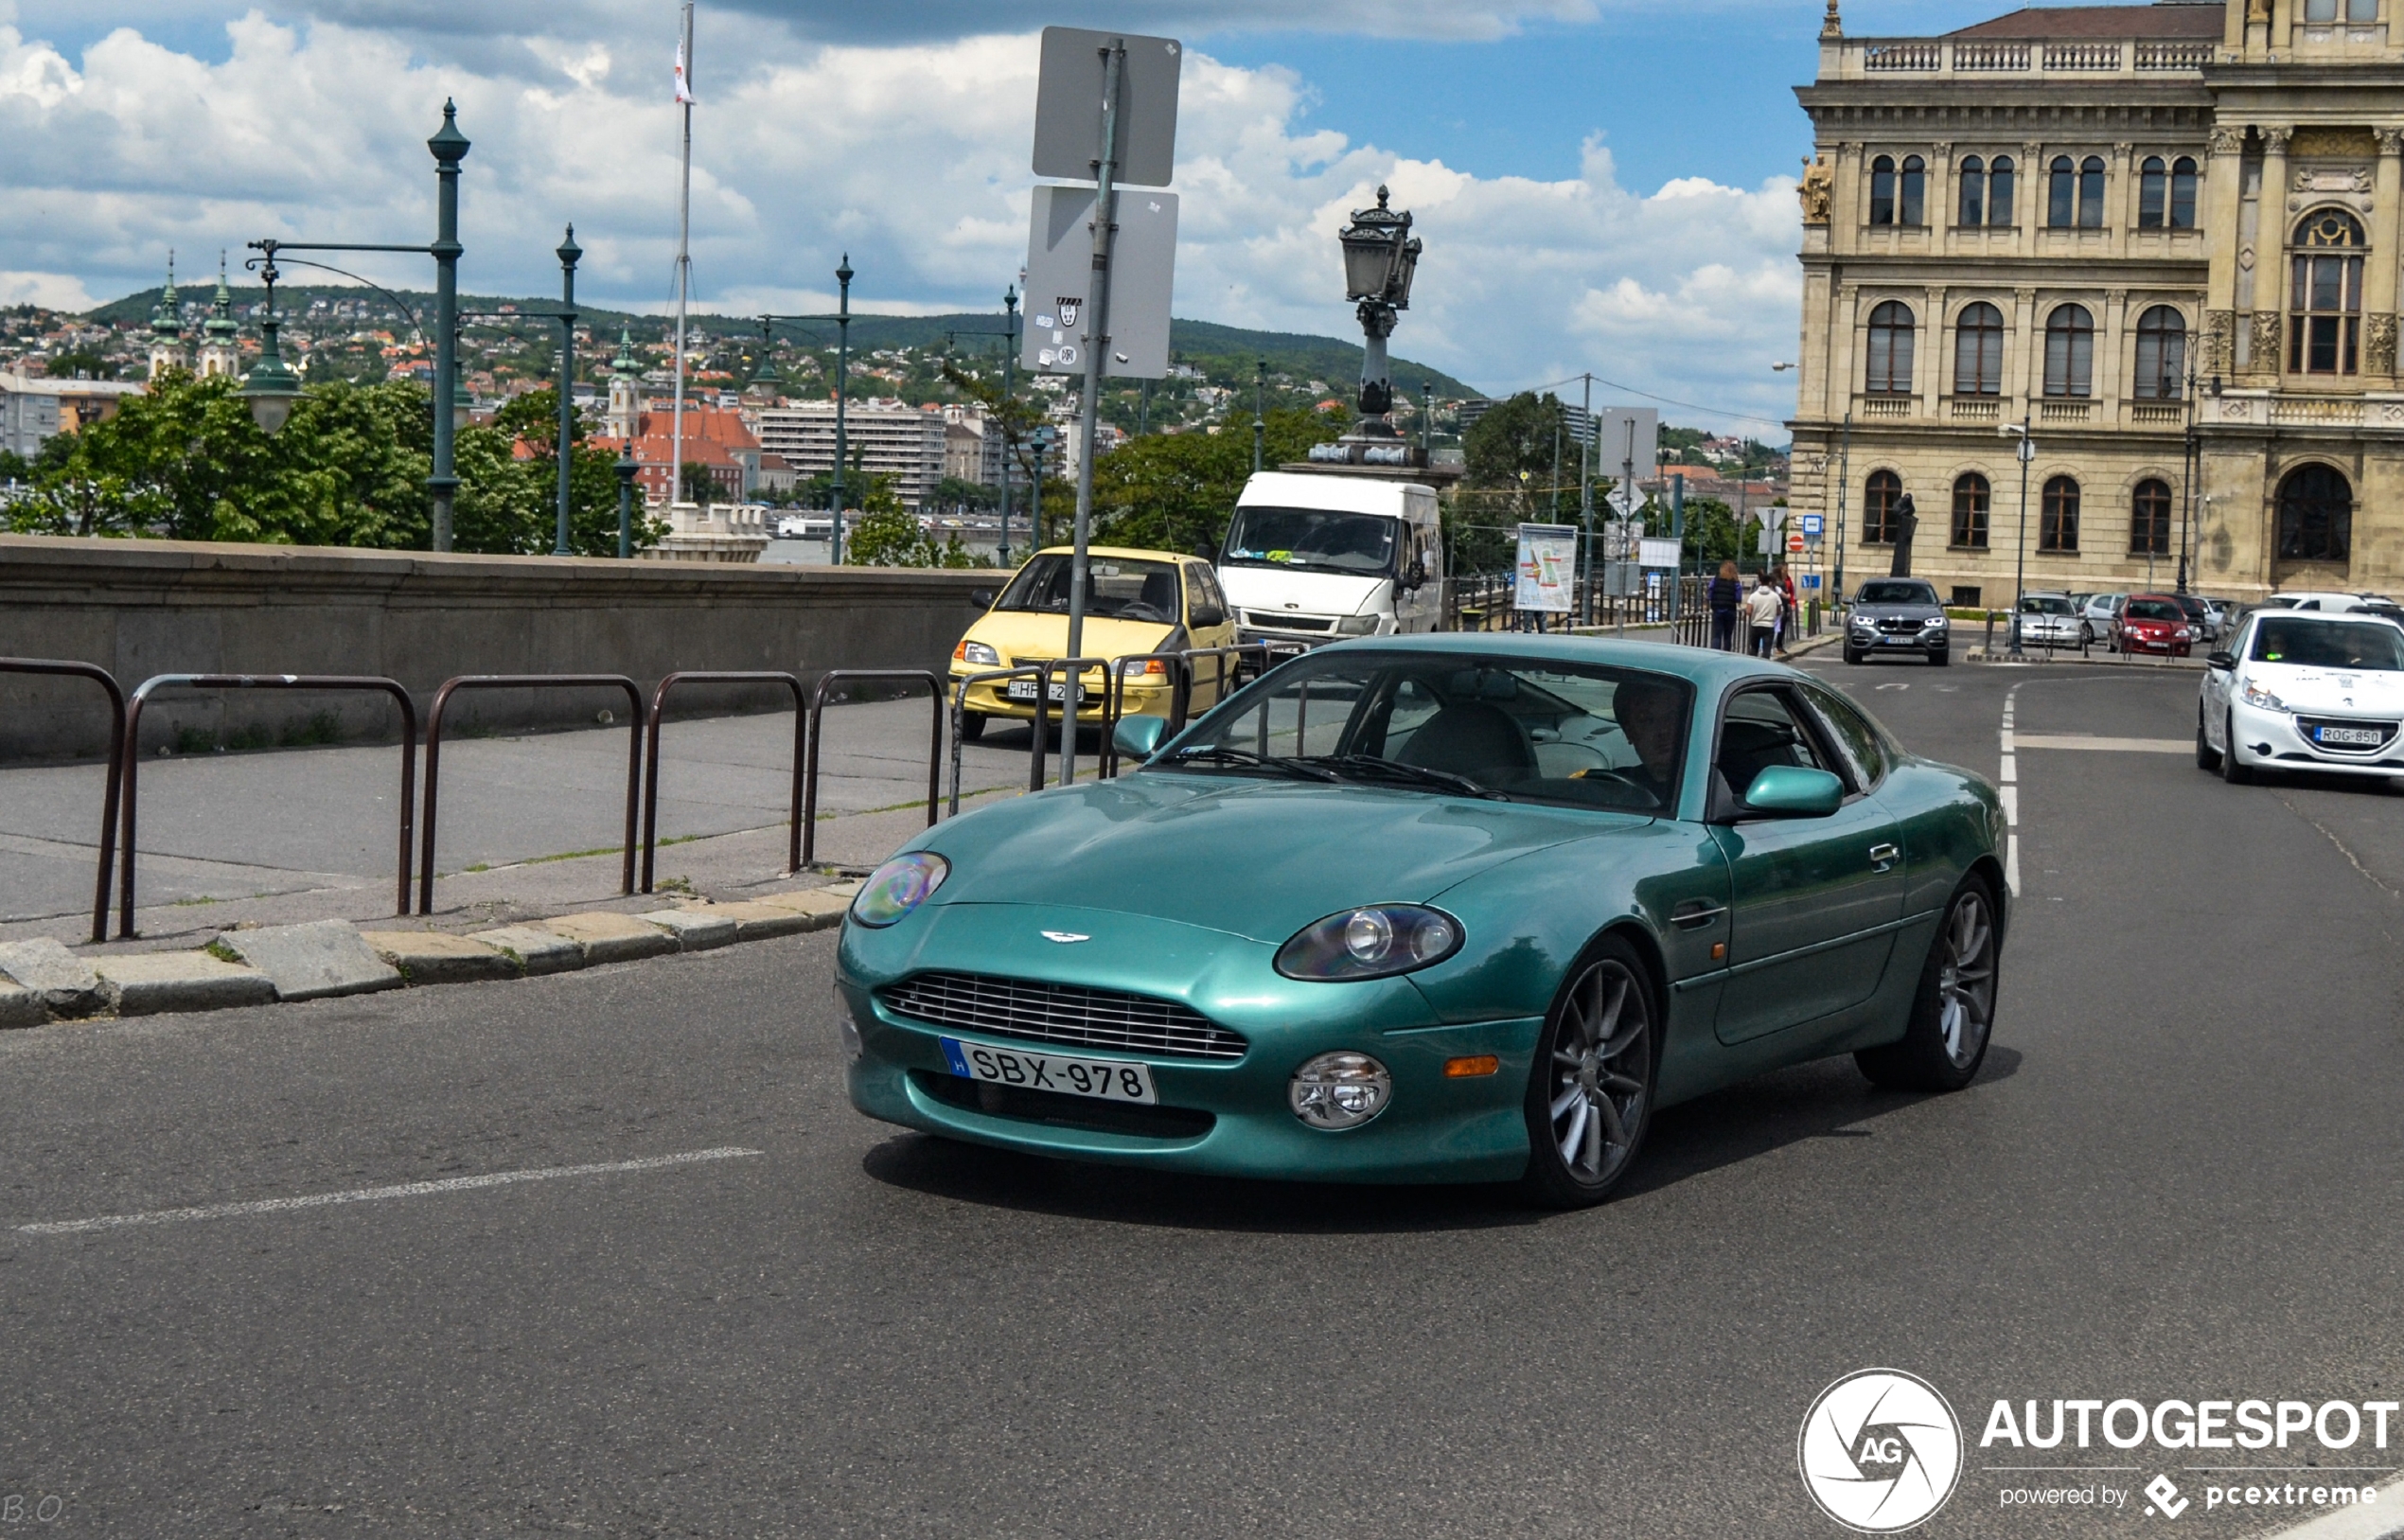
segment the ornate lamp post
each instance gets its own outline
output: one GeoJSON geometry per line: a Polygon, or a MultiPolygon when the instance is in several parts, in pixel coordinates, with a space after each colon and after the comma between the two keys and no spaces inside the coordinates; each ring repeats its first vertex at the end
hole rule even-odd
{"type": "Polygon", "coordinates": [[[259,427],[271,436],[280,431],[302,392],[302,380],[280,357],[278,335],[280,321],[274,310],[274,285],[279,275],[271,254],[260,274],[266,293],[266,310],[261,321],[262,345],[260,358],[245,377],[240,392],[259,427]]]}
{"type": "Polygon", "coordinates": [[[1362,420],[1338,444],[1313,446],[1312,460],[1404,466],[1424,462],[1424,451],[1401,439],[1388,417],[1393,403],[1387,344],[1402,310],[1405,310],[1423,242],[1409,235],[1413,217],[1407,212],[1389,209],[1389,188],[1380,186],[1375,207],[1355,211],[1338,238],[1343,253],[1348,298],[1357,302],[1356,313],[1364,333],[1364,357],[1358,400],[1362,420]]]}
{"type": "Polygon", "coordinates": [[[620,559],[630,559],[632,553],[632,529],[631,513],[633,490],[639,469],[629,438],[613,468],[618,480],[618,556],[620,559]]]}

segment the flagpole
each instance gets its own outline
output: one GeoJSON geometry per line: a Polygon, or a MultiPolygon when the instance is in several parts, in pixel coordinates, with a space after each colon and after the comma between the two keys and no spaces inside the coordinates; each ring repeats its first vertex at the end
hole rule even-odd
{"type": "Polygon", "coordinates": [[[693,94],[691,86],[691,71],[695,0],[683,0],[677,60],[676,94],[682,114],[682,144],[680,200],[680,227],[677,261],[677,298],[672,422],[672,452],[668,502],[672,506],[684,501],[681,478],[687,326],[690,267],[689,241],[693,94]]]}

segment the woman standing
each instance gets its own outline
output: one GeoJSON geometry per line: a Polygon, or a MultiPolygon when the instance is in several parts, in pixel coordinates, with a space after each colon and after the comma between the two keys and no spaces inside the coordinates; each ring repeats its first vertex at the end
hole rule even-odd
{"type": "Polygon", "coordinates": [[[1771,657],[1778,621],[1782,611],[1782,600],[1767,574],[1757,575],[1757,586],[1745,601],[1744,611],[1749,627],[1750,654],[1763,659],[1771,657]]]}
{"type": "Polygon", "coordinates": [[[1712,620],[1711,646],[1718,650],[1733,650],[1738,610],[1741,599],[1741,587],[1736,563],[1732,560],[1723,560],[1718,575],[1708,584],[1707,597],[1712,620]]]}

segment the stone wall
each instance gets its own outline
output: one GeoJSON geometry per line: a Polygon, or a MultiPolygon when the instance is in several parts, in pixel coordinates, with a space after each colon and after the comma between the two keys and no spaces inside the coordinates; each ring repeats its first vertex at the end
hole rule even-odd
{"type": "MultiPolygon", "coordinates": [[[[127,691],[160,673],[382,675],[405,685],[423,716],[442,681],[460,674],[615,673],[633,677],[646,693],[670,670],[781,669],[813,680],[828,668],[944,668],[956,640],[981,611],[971,593],[996,586],[996,573],[510,558],[212,543],[0,536],[0,656],[78,659],[108,668],[127,691]]],[[[143,748],[306,740],[332,727],[346,740],[397,736],[398,711],[380,696],[262,691],[162,692],[144,712],[143,748]]],[[[72,680],[0,675],[0,761],[103,753],[108,719],[97,686],[72,680]]],[[[623,691],[471,692],[447,713],[446,733],[589,724],[605,709],[625,719],[623,691]]],[[[686,686],[670,701],[671,716],[776,707],[790,697],[779,689],[686,686]]]]}

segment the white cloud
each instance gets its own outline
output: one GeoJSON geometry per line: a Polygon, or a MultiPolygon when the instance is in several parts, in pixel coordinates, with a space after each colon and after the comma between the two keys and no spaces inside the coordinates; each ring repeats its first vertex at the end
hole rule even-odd
{"type": "Polygon", "coordinates": [[[62,274],[0,271],[0,305],[30,304],[55,310],[77,311],[87,310],[98,303],[77,277],[62,274]]]}
{"type": "MultiPolygon", "coordinates": [[[[464,286],[477,292],[554,292],[553,247],[570,218],[587,253],[580,290],[594,300],[648,309],[669,295],[677,172],[677,114],[666,99],[666,54],[577,9],[530,12],[515,41],[485,49],[476,68],[431,58],[397,30],[322,20],[295,28],[252,13],[228,25],[224,58],[213,62],[119,28],[69,61],[24,29],[0,25],[0,139],[23,150],[0,164],[0,259],[23,285],[39,279],[112,294],[153,281],[169,245],[193,274],[213,249],[258,238],[420,242],[432,235],[432,163],[422,145],[449,95],[473,145],[463,186],[464,286]]],[[[1619,186],[1608,150],[1589,141],[1578,175],[1562,181],[1473,177],[1432,159],[1297,126],[1308,84],[1291,70],[1228,67],[1193,49],[1182,84],[1177,190],[1183,198],[1177,312],[1245,327],[1352,335],[1334,233],[1385,181],[1428,246],[1394,348],[1487,388],[1508,388],[1589,370],[1665,396],[1779,418],[1792,399],[1765,366],[1793,349],[1799,288],[1791,178],[1745,190],[1682,177],[1648,196],[1619,186]]],[[[702,76],[692,192],[698,297],[709,307],[817,310],[833,303],[832,268],[848,252],[859,308],[921,311],[995,305],[1023,260],[1036,47],[1031,35],[832,45],[799,43],[782,21],[718,15],[716,56],[744,62],[702,76]]],[[[391,283],[429,287],[422,258],[331,257],[391,283]]],[[[1472,20],[1582,9],[1582,0],[1469,10],[1472,20]]]]}

